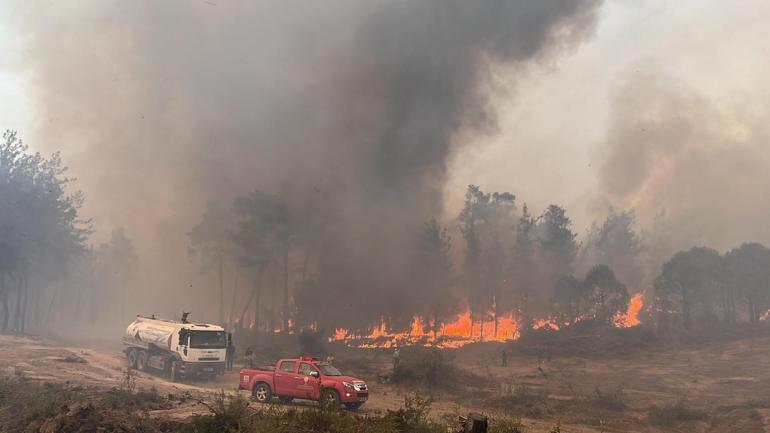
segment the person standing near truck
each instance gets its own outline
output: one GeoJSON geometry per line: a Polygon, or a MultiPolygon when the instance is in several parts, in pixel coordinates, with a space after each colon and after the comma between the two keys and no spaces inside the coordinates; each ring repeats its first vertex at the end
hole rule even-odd
{"type": "Polygon", "coordinates": [[[236,348],[233,342],[232,333],[228,333],[227,336],[226,360],[226,371],[232,371],[236,348]]]}

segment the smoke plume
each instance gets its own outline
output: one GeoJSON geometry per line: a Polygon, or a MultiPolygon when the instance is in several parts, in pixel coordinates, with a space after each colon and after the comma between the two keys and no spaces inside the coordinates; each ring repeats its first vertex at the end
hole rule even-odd
{"type": "MultiPolygon", "coordinates": [[[[21,11],[28,38],[26,49],[39,124],[33,138],[38,147],[61,150],[88,199],[84,213],[93,216],[100,234],[125,226],[153,280],[147,283],[148,292],[169,294],[168,312],[182,308],[170,301],[189,290],[189,268],[184,254],[186,235],[212,198],[227,203],[255,188],[277,194],[300,213],[310,200],[323,203],[324,264],[336,278],[321,283],[331,298],[344,297],[350,320],[365,321],[402,310],[405,247],[426,218],[440,216],[447,161],[457,147],[466,144],[460,133],[495,130],[495,96],[488,93],[491,67],[516,66],[547,59],[576,47],[593,33],[601,0],[502,1],[498,0],[397,0],[294,2],[265,0],[256,2],[168,1],[54,3],[21,11]]],[[[158,309],[137,295],[134,307],[158,309]]],[[[610,193],[621,196],[635,192],[633,185],[610,193]]]]}
{"type": "Polygon", "coordinates": [[[762,181],[770,169],[770,157],[767,151],[768,131],[761,121],[762,110],[755,110],[748,104],[736,105],[708,98],[668,74],[655,62],[647,61],[637,64],[622,76],[614,93],[610,123],[606,137],[599,149],[600,171],[599,180],[600,208],[610,204],[624,208],[635,208],[641,220],[648,223],[663,211],[664,222],[658,221],[658,226],[667,227],[666,236],[670,246],[666,254],[695,245],[704,245],[725,250],[746,241],[770,242],[770,230],[766,222],[770,219],[770,205],[761,198],[770,195],[770,185],[762,181]]]}

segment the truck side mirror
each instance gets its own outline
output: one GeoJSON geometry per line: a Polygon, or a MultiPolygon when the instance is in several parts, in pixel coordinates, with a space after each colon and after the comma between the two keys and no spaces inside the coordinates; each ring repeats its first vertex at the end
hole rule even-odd
{"type": "Polygon", "coordinates": [[[309,374],[309,376],[316,378],[319,378],[320,376],[319,372],[317,371],[310,371],[309,374]]]}

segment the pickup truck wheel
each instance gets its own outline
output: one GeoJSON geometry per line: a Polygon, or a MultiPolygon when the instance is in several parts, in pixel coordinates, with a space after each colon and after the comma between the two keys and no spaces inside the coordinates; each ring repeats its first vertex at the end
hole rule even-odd
{"type": "Polygon", "coordinates": [[[357,402],[359,403],[346,403],[345,405],[346,409],[352,411],[356,411],[361,407],[363,403],[357,402]]]}
{"type": "Polygon", "coordinates": [[[327,408],[334,409],[339,409],[340,405],[340,395],[336,390],[332,389],[327,389],[322,391],[321,396],[321,402],[320,400],[321,405],[327,408]]]}
{"type": "Polygon", "coordinates": [[[147,366],[147,353],[144,351],[140,351],[137,356],[136,363],[137,369],[141,371],[145,371],[147,366]]]}
{"type": "Polygon", "coordinates": [[[252,392],[253,398],[257,401],[261,403],[269,403],[272,398],[272,393],[269,386],[264,383],[259,383],[254,386],[252,392]]]}
{"type": "Polygon", "coordinates": [[[127,355],[127,359],[129,368],[131,368],[135,369],[137,366],[137,351],[134,349],[128,349],[127,355]]]}

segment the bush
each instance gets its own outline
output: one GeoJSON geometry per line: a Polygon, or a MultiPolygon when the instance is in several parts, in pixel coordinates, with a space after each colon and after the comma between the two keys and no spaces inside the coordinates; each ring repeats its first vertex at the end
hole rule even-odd
{"type": "Polygon", "coordinates": [[[493,397],[486,400],[489,405],[506,410],[507,412],[512,413],[530,418],[541,418],[549,411],[548,406],[549,401],[547,391],[543,389],[534,389],[522,384],[516,387],[512,394],[500,397],[493,397]]]}
{"type": "Polygon", "coordinates": [[[389,411],[384,415],[360,416],[337,410],[329,410],[321,407],[298,410],[294,408],[285,409],[279,406],[265,406],[257,410],[249,409],[247,401],[239,397],[227,398],[221,394],[210,408],[212,414],[195,416],[185,428],[183,432],[196,433],[242,432],[247,433],[291,433],[299,431],[308,432],[365,433],[445,433],[447,426],[428,420],[431,400],[417,396],[406,397],[403,409],[389,411]]]}
{"type": "Polygon", "coordinates": [[[428,417],[433,400],[430,398],[423,397],[418,394],[405,396],[404,406],[397,410],[388,410],[385,418],[392,424],[396,431],[406,433],[412,433],[442,431],[442,426],[429,421],[428,417]]]}
{"type": "MultiPolygon", "coordinates": [[[[66,406],[75,400],[75,396],[71,388],[60,384],[34,382],[16,378],[2,378],[0,382],[0,420],[4,419],[10,421],[12,420],[19,425],[25,425],[37,420],[46,418],[58,413],[61,408],[66,406]]],[[[4,431],[4,424],[0,421],[0,431],[4,431]]]]}
{"type": "Polygon", "coordinates": [[[321,356],[327,353],[326,352],[323,335],[319,332],[307,330],[303,330],[298,336],[298,340],[300,351],[302,355],[321,356]]]}
{"type": "Polygon", "coordinates": [[[593,404],[600,408],[613,411],[622,411],[626,406],[623,400],[623,391],[622,387],[618,386],[611,392],[607,393],[603,393],[598,386],[595,389],[595,396],[593,399],[593,404]]]}
{"type": "Polygon", "coordinates": [[[424,388],[452,390],[463,384],[482,386],[489,381],[485,378],[460,369],[446,359],[443,352],[434,348],[423,348],[413,348],[403,356],[399,364],[394,370],[390,378],[392,383],[416,386],[424,388]]]}
{"type": "Polygon", "coordinates": [[[684,399],[681,399],[676,402],[667,404],[661,407],[655,406],[651,406],[648,410],[648,420],[652,425],[668,426],[687,421],[701,420],[705,418],[705,413],[694,409],[688,408],[685,403],[684,399]]]}
{"type": "Polygon", "coordinates": [[[491,421],[488,429],[489,433],[523,433],[523,427],[520,418],[515,418],[510,417],[506,418],[495,419],[492,423],[491,421]]]}
{"type": "Polygon", "coordinates": [[[199,433],[212,432],[223,432],[240,431],[244,424],[248,421],[250,413],[248,400],[240,396],[232,397],[225,397],[224,392],[220,392],[215,399],[213,405],[207,405],[212,414],[208,415],[194,415],[190,423],[185,430],[199,433]]]}
{"type": "Polygon", "coordinates": [[[149,391],[141,390],[137,392],[132,392],[122,388],[113,388],[106,393],[102,400],[105,406],[111,409],[123,409],[131,411],[145,411],[167,409],[171,408],[171,404],[168,399],[158,394],[157,390],[153,387],[149,391]]]}

